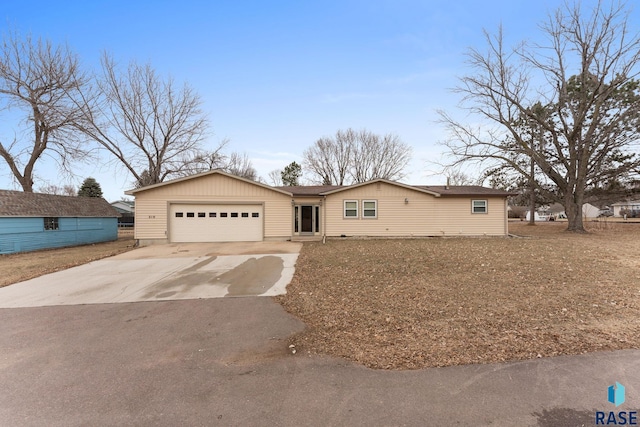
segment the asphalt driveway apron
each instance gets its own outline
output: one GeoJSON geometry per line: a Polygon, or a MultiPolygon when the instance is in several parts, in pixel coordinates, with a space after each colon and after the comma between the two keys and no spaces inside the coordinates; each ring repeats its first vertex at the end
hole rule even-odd
{"type": "Polygon", "coordinates": [[[8,286],[0,289],[0,308],[152,301],[212,298],[235,296],[271,296],[285,294],[287,285],[291,280],[301,244],[289,242],[253,242],[249,243],[187,244],[172,244],[144,247],[119,255],[8,286]]]}

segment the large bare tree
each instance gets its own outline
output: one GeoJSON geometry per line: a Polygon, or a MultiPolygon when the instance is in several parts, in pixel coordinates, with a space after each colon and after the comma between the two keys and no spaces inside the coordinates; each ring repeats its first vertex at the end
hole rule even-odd
{"type": "Polygon", "coordinates": [[[320,139],[303,153],[303,162],[306,170],[312,174],[312,180],[327,185],[342,185],[365,182],[378,178],[393,180],[402,179],[405,175],[404,171],[411,157],[411,147],[401,141],[398,136],[391,134],[381,136],[366,130],[356,131],[350,128],[346,130],[339,130],[334,137],[324,137],[320,139]]]}
{"type": "Polygon", "coordinates": [[[638,170],[640,161],[635,153],[640,136],[640,96],[637,78],[640,55],[640,39],[629,27],[628,14],[623,3],[602,1],[585,14],[579,3],[567,4],[551,14],[540,27],[545,38],[542,44],[522,43],[511,49],[506,48],[502,28],[494,35],[485,32],[486,51],[471,49],[467,57],[473,72],[462,78],[456,90],[463,98],[463,105],[475,119],[482,119],[483,126],[471,126],[456,120],[444,111],[439,114],[451,133],[451,139],[446,143],[454,159],[453,163],[475,161],[492,168],[507,168],[533,183],[548,180],[554,185],[552,190],[539,185],[538,189],[563,204],[568,218],[568,230],[583,232],[582,209],[585,193],[589,188],[638,170]],[[534,179],[540,174],[543,179],[534,179]]]}
{"type": "Polygon", "coordinates": [[[14,136],[11,141],[0,141],[0,156],[6,163],[13,176],[25,192],[33,192],[34,178],[37,163],[46,155],[53,159],[63,171],[70,172],[70,165],[73,161],[84,157],[88,153],[83,148],[82,142],[72,130],[80,115],[76,101],[80,93],[87,87],[88,77],[81,71],[77,56],[66,46],[55,46],[49,41],[28,36],[23,38],[14,32],[4,36],[0,48],[0,107],[7,113],[3,120],[5,129],[9,128],[10,118],[19,117],[13,129],[14,136]]]}
{"type": "Polygon", "coordinates": [[[161,182],[168,178],[183,176],[201,169],[203,161],[215,160],[221,146],[206,153],[201,145],[208,131],[208,120],[201,107],[202,102],[198,94],[186,84],[178,87],[171,78],[162,79],[150,64],[142,65],[132,62],[123,73],[108,53],[102,56],[102,76],[98,80],[98,92],[84,102],[84,120],[78,128],[112,155],[134,178],[137,185],[148,185],[161,182]]]}

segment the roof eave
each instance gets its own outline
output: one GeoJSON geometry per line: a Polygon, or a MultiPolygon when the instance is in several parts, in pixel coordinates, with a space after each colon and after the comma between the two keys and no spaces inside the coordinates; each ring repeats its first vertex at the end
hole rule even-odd
{"type": "Polygon", "coordinates": [[[210,175],[219,174],[231,178],[255,185],[292,197],[292,193],[264,184],[234,175],[218,170],[212,170],[189,176],[178,178],[172,180],[151,185],[135,189],[125,191],[124,194],[136,196],[137,193],[165,186],[170,185],[189,180],[210,175]]]}

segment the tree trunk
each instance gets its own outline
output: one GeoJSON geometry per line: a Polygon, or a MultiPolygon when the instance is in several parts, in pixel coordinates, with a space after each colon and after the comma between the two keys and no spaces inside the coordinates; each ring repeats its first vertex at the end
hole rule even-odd
{"type": "Polygon", "coordinates": [[[530,199],[530,214],[529,225],[535,225],[536,196],[534,191],[535,185],[535,180],[534,176],[535,170],[535,164],[532,157],[530,167],[531,167],[529,183],[530,199]]]}
{"type": "Polygon", "coordinates": [[[565,199],[565,211],[568,220],[568,224],[567,231],[569,231],[581,233],[585,233],[586,231],[583,224],[582,207],[582,201],[579,202],[574,199],[573,195],[568,195],[565,199]]]}

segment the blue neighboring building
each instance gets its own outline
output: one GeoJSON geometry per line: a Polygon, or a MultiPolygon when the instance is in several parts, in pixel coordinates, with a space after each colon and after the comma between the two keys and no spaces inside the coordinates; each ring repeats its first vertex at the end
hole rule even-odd
{"type": "Polygon", "coordinates": [[[116,240],[118,236],[118,219],[120,215],[106,200],[99,198],[64,196],[5,190],[0,190],[0,254],[31,251],[35,250],[79,245],[116,240]]]}

